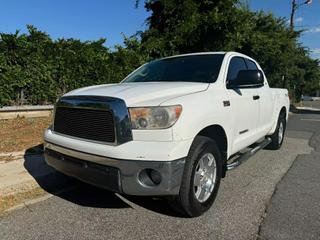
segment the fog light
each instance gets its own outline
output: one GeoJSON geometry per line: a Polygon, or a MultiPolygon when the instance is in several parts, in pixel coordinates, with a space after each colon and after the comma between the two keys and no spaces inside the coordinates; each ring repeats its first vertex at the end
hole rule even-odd
{"type": "Polygon", "coordinates": [[[157,171],[153,169],[143,169],[139,174],[139,181],[143,184],[147,186],[148,186],[152,187],[160,184],[162,179],[161,176],[161,174],[157,171]]]}
{"type": "Polygon", "coordinates": [[[150,173],[150,177],[153,182],[157,185],[161,182],[161,176],[159,172],[155,170],[153,170],[151,169],[150,173]]]}

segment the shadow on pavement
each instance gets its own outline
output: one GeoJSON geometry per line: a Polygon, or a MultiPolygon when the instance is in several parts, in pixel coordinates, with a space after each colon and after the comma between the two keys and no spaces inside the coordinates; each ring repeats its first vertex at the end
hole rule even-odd
{"type": "Polygon", "coordinates": [[[100,189],[95,187],[78,181],[76,187],[68,191],[64,191],[60,193],[54,194],[63,199],[78,205],[95,208],[112,208],[110,209],[128,208],[131,206],[123,201],[112,192],[106,191],[108,190],[100,189]]]}
{"type": "Polygon", "coordinates": [[[171,206],[169,205],[168,200],[163,197],[152,197],[136,196],[132,196],[124,195],[123,197],[127,199],[129,201],[144,208],[157,213],[173,217],[186,218],[186,217],[179,213],[173,210],[171,206]]]}
{"type": "MultiPolygon", "coordinates": [[[[81,206],[97,208],[129,208],[131,206],[116,195],[115,193],[86,184],[56,171],[51,167],[46,164],[43,155],[39,149],[43,149],[41,145],[37,145],[27,150],[24,156],[24,167],[37,182],[42,189],[49,193],[65,200],[81,206]]],[[[129,202],[131,202],[143,208],[165,215],[179,217],[180,215],[176,214],[170,207],[167,201],[163,198],[141,197],[136,196],[120,195],[129,202]]]]}

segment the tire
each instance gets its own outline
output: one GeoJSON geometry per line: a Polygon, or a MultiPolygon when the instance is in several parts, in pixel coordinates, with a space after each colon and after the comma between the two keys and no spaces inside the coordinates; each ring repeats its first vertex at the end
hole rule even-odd
{"type": "Polygon", "coordinates": [[[215,141],[207,137],[201,136],[195,137],[195,139],[189,151],[186,161],[180,189],[178,196],[174,196],[169,202],[173,209],[188,217],[196,217],[201,215],[211,207],[216,197],[220,184],[222,173],[222,160],[220,151],[215,141]]]}
{"type": "Polygon", "coordinates": [[[280,149],[280,148],[282,145],[284,138],[285,131],[286,127],[286,117],[284,113],[280,113],[277,124],[277,127],[274,133],[270,136],[269,136],[271,139],[271,143],[266,147],[267,149],[276,150],[280,149]]]}

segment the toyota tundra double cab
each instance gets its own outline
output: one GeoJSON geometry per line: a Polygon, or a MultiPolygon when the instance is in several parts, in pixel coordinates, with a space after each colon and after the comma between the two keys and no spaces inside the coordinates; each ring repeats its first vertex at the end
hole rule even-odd
{"type": "Polygon", "coordinates": [[[227,171],[236,167],[262,148],[279,149],[283,142],[286,125],[288,119],[289,101],[287,90],[270,88],[263,70],[255,60],[245,55],[234,52],[207,52],[180,55],[164,58],[146,63],[131,73],[121,83],[92,86],[71,91],[60,98],[55,105],[53,124],[44,133],[46,162],[60,172],[96,186],[112,191],[129,195],[163,196],[182,213],[191,217],[199,216],[210,208],[217,194],[221,179],[225,176],[227,171]]]}

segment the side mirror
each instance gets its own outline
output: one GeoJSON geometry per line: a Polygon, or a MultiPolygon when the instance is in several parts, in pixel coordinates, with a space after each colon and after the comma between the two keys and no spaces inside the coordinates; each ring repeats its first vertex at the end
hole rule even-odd
{"type": "Polygon", "coordinates": [[[229,83],[227,87],[230,88],[247,88],[258,87],[263,86],[264,82],[264,78],[263,74],[261,70],[240,70],[238,74],[236,79],[230,83],[229,83]]]}

